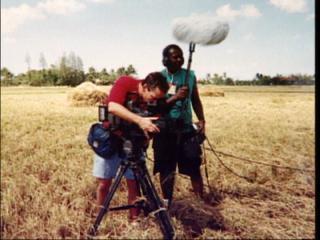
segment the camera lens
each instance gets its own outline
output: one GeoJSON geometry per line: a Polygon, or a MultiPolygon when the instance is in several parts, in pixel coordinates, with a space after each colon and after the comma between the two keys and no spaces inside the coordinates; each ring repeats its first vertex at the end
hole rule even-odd
{"type": "Polygon", "coordinates": [[[132,151],[132,142],[130,140],[125,140],[127,141],[124,141],[123,146],[123,150],[128,156],[132,151]]]}

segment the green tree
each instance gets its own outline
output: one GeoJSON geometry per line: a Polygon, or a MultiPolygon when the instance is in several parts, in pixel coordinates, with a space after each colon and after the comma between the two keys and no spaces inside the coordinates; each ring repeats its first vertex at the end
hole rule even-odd
{"type": "Polygon", "coordinates": [[[104,85],[108,85],[112,84],[111,77],[111,76],[106,69],[107,68],[103,68],[99,74],[99,79],[101,80],[101,84],[104,85]]]}
{"type": "Polygon", "coordinates": [[[76,68],[78,71],[82,71],[83,73],[83,63],[82,59],[78,56],[76,56],[76,68]]]}
{"type": "Polygon", "coordinates": [[[29,78],[27,74],[25,73],[22,73],[18,74],[16,77],[15,75],[14,81],[16,84],[17,85],[23,84],[25,85],[29,84],[29,78]]]}
{"type": "MultiPolygon", "coordinates": [[[[25,61],[27,64],[28,73],[30,73],[31,67],[31,58],[28,52],[25,57],[25,61]]],[[[30,74],[28,74],[28,78],[29,82],[31,82],[31,78],[30,74]]]]}
{"type": "Polygon", "coordinates": [[[261,85],[271,85],[271,77],[267,75],[263,75],[261,79],[261,85]]]}
{"type": "Polygon", "coordinates": [[[225,79],[225,84],[228,85],[235,85],[235,84],[232,78],[228,77],[225,79]]]}
{"type": "Polygon", "coordinates": [[[126,73],[126,68],[124,67],[119,67],[116,72],[117,76],[119,77],[124,75],[128,75],[126,73]]]}
{"type": "Polygon", "coordinates": [[[222,77],[225,81],[227,79],[227,75],[226,72],[223,72],[223,77],[222,77]]]}
{"type": "Polygon", "coordinates": [[[49,68],[46,72],[46,76],[47,84],[49,85],[53,85],[53,86],[57,85],[57,84],[59,77],[59,70],[54,66],[52,66],[50,70],[49,68]]]}
{"type": "Polygon", "coordinates": [[[267,75],[264,75],[260,73],[257,73],[256,76],[256,84],[259,85],[271,85],[272,83],[271,77],[267,75]]]}
{"type": "Polygon", "coordinates": [[[212,81],[213,84],[218,85],[224,85],[225,83],[225,82],[222,76],[219,76],[216,72],[213,76],[212,81]]]}
{"type": "Polygon", "coordinates": [[[88,81],[95,82],[96,79],[98,79],[99,75],[97,71],[96,71],[94,67],[89,67],[88,72],[85,76],[85,80],[88,81]]]}
{"type": "Polygon", "coordinates": [[[66,59],[65,53],[61,58],[60,60],[58,70],[59,68],[59,77],[57,83],[57,85],[67,85],[68,83],[68,77],[69,69],[67,65],[67,57],[66,59]]]}
{"type": "Polygon", "coordinates": [[[59,64],[59,77],[57,81],[57,85],[64,85],[75,86],[81,83],[85,80],[85,76],[83,71],[78,68],[82,66],[82,62],[80,58],[76,56],[73,52],[71,52],[68,57],[64,54],[61,58],[59,64]]]}
{"type": "Polygon", "coordinates": [[[47,62],[45,58],[43,53],[41,51],[39,59],[40,68],[43,70],[47,68],[47,62]]]}
{"type": "Polygon", "coordinates": [[[1,86],[7,86],[12,85],[14,84],[13,79],[14,76],[13,73],[9,72],[11,71],[5,67],[1,68],[1,86]]]}
{"type": "Polygon", "coordinates": [[[29,77],[30,75],[29,85],[34,86],[41,86],[45,85],[45,82],[43,76],[42,71],[35,70],[31,70],[27,73],[29,77]]]}
{"type": "Polygon", "coordinates": [[[45,58],[43,53],[41,51],[39,59],[39,64],[41,69],[42,77],[43,79],[42,84],[49,85],[47,82],[47,75],[46,70],[47,66],[47,62],[45,58]]]}
{"type": "Polygon", "coordinates": [[[113,84],[118,77],[118,76],[114,69],[111,69],[109,79],[110,84],[113,84]]]}
{"type": "Polygon", "coordinates": [[[133,75],[137,73],[136,69],[133,67],[134,66],[130,64],[127,68],[125,72],[127,76],[128,75],[133,75]]]}

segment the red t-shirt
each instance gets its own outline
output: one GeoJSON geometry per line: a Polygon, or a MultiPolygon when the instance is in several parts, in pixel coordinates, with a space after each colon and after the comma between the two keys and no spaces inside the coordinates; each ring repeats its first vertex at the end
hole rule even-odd
{"type": "Polygon", "coordinates": [[[119,104],[124,105],[127,95],[130,92],[138,92],[138,86],[141,80],[139,80],[129,76],[122,76],[115,82],[110,92],[107,102],[114,102],[119,104]]]}
{"type": "MultiPolygon", "coordinates": [[[[122,76],[116,81],[110,91],[109,96],[107,96],[104,102],[107,106],[109,102],[114,102],[120,104],[124,106],[127,96],[128,93],[138,93],[138,86],[141,80],[139,80],[129,76],[122,76]]],[[[103,124],[104,127],[107,128],[111,125],[109,121],[104,121],[103,124]]]]}

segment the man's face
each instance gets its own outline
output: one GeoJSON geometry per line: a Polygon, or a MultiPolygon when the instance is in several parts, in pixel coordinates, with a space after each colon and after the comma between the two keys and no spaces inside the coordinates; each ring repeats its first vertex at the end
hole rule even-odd
{"type": "Polygon", "coordinates": [[[172,73],[174,73],[181,69],[182,66],[184,61],[183,57],[183,53],[178,49],[174,48],[172,48],[169,50],[168,59],[169,61],[167,66],[168,70],[172,73]]]}
{"type": "Polygon", "coordinates": [[[162,98],[165,96],[165,93],[159,89],[159,87],[154,88],[156,89],[148,89],[148,88],[145,84],[142,89],[143,89],[141,96],[145,102],[153,101],[157,99],[162,98]]]}

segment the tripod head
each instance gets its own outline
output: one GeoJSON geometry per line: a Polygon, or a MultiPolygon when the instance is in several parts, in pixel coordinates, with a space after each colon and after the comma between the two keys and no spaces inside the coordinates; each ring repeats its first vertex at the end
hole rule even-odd
{"type": "Polygon", "coordinates": [[[140,140],[135,141],[127,139],[125,140],[124,140],[122,148],[123,152],[126,154],[128,162],[129,161],[131,161],[138,162],[145,158],[144,157],[147,147],[144,142],[140,142],[142,141],[140,140]]]}

